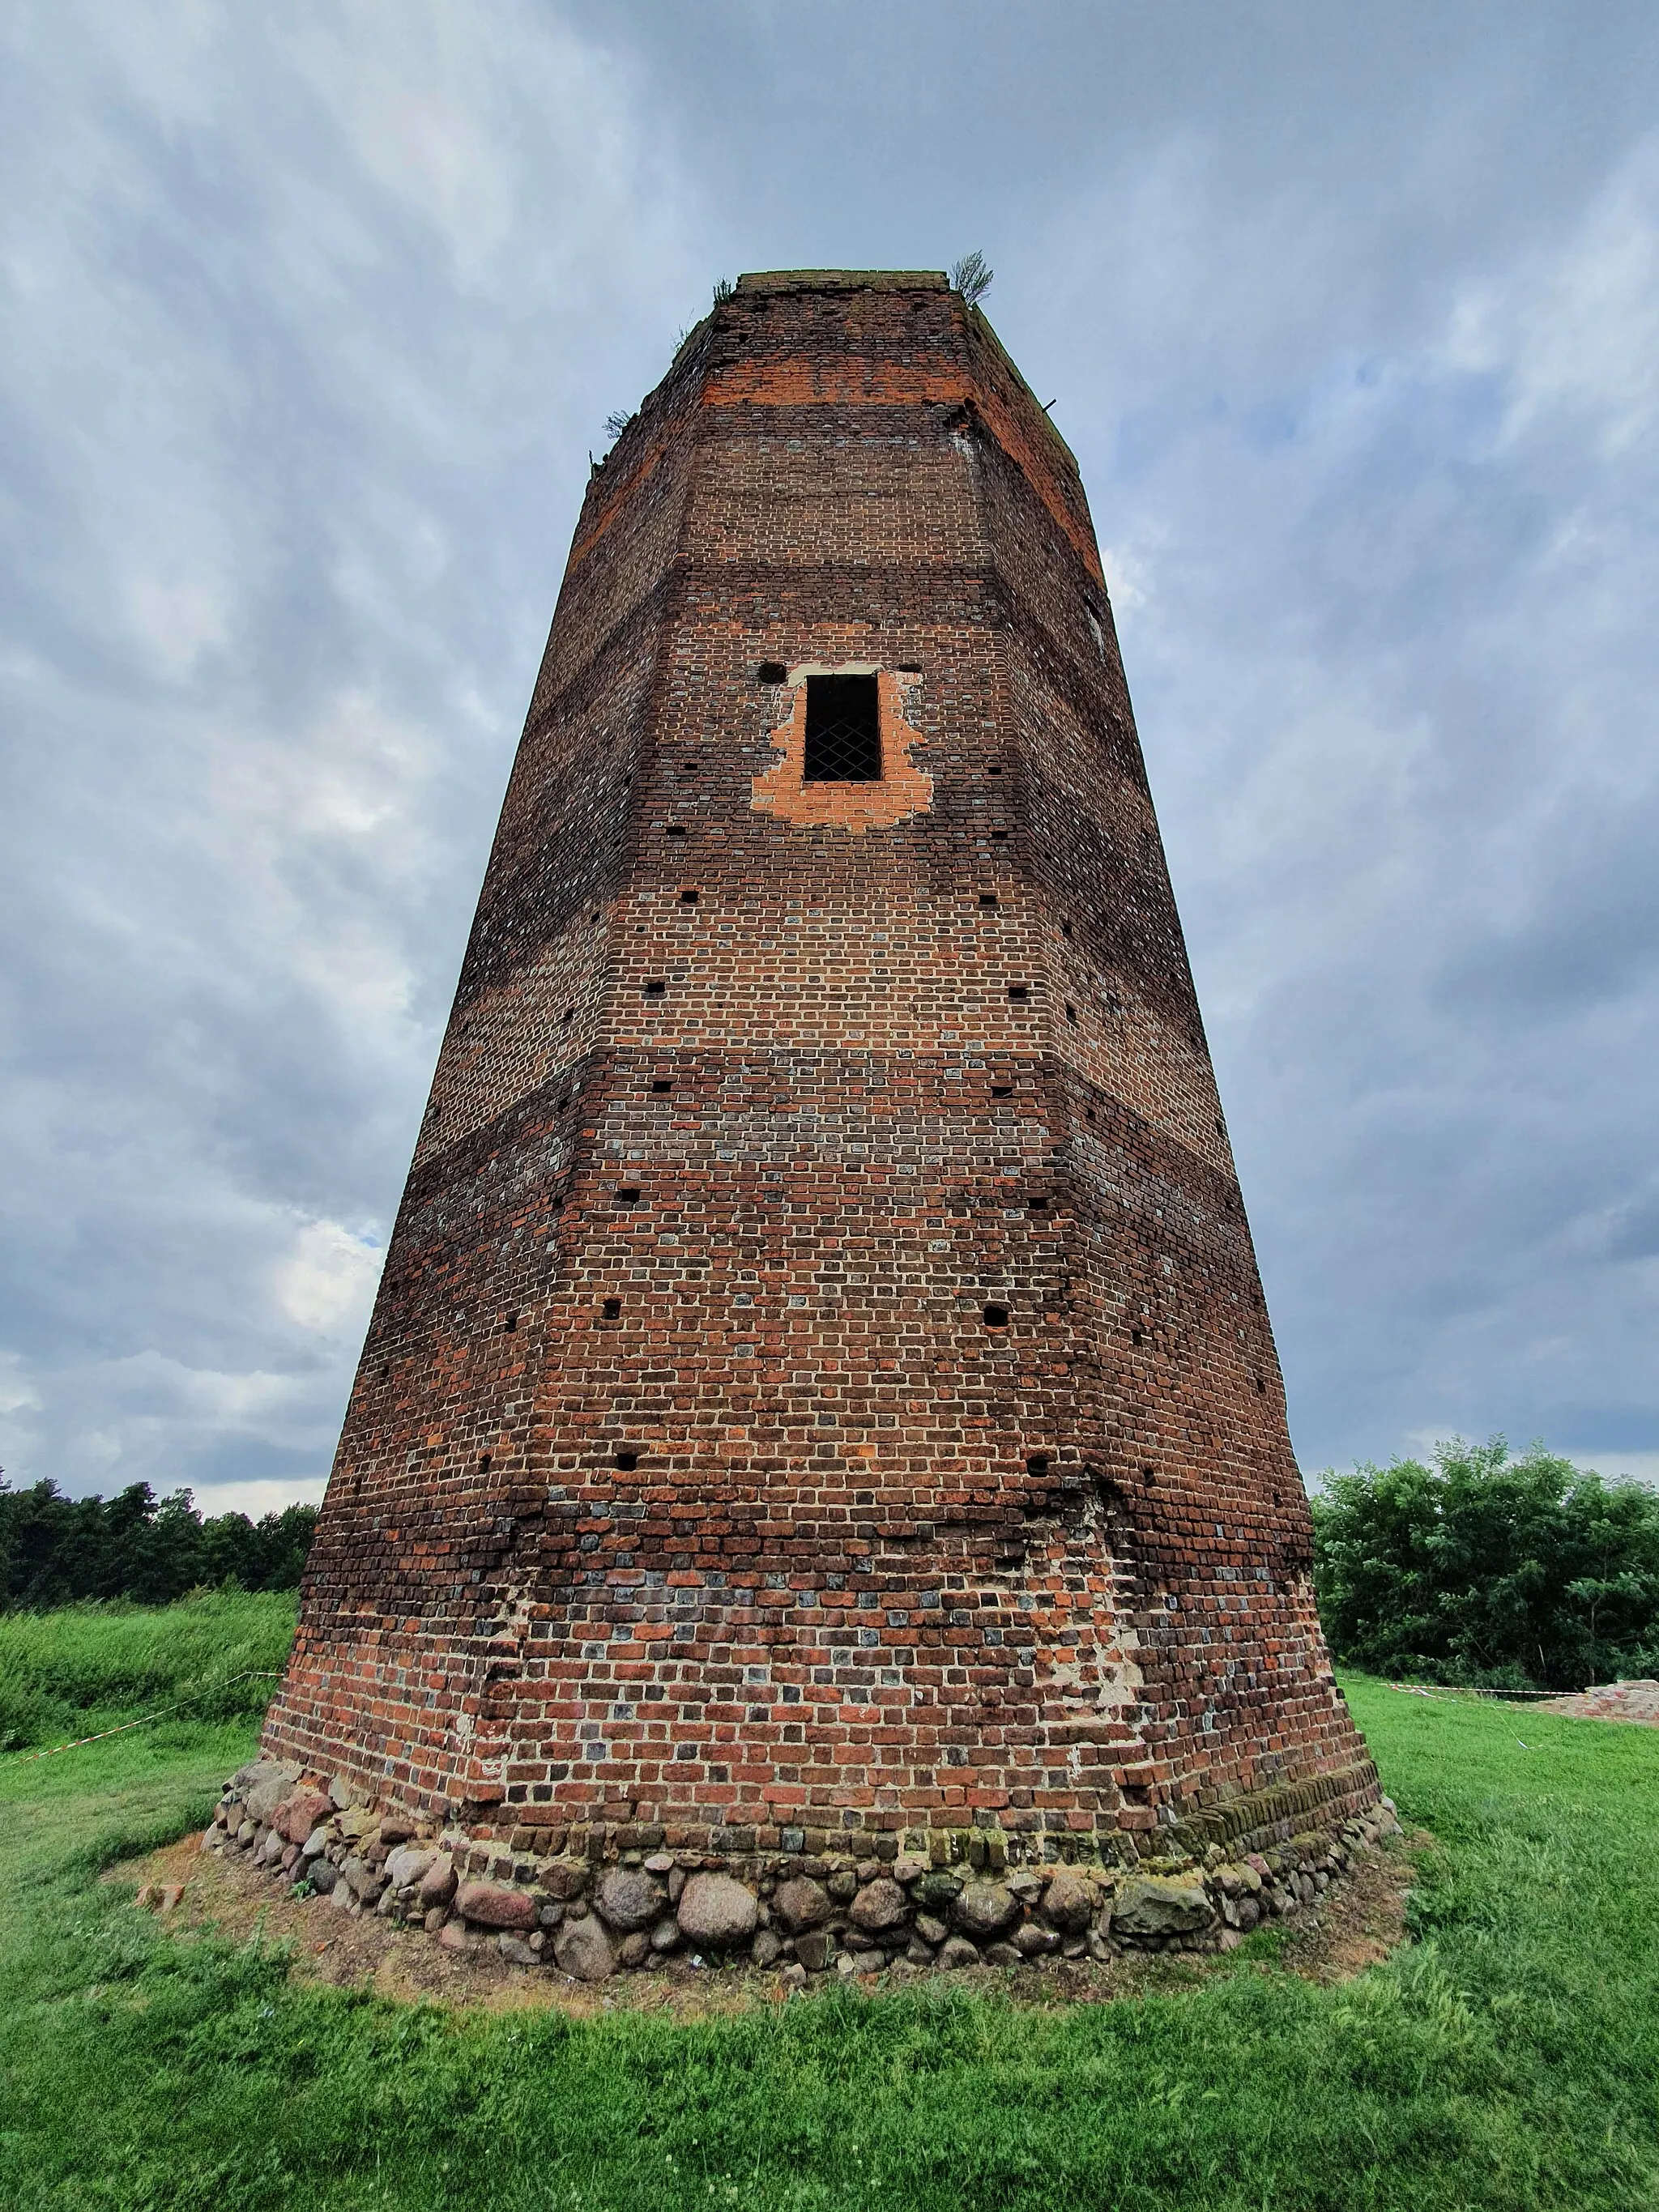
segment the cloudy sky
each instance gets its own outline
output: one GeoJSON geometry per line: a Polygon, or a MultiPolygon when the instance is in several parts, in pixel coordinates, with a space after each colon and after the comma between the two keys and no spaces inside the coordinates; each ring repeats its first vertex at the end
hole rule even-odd
{"type": "Polygon", "coordinates": [[[330,0],[258,9],[202,0],[8,0],[0,12],[0,1464],[79,1492],[143,1480],[250,1509],[320,1492],[587,466],[610,410],[637,403],[722,274],[794,264],[940,266],[979,246],[998,270],[988,311],[1081,459],[1281,1349],[1304,1468],[1384,1457],[1449,1431],[1542,1437],[1603,1469],[1659,1473],[1659,15],[1649,6],[1195,4],[681,0],[330,0]]]}

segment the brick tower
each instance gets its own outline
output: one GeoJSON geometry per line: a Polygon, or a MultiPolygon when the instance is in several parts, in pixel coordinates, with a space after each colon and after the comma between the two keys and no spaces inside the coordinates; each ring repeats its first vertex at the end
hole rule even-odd
{"type": "Polygon", "coordinates": [[[978,312],[934,273],[808,272],[746,276],[692,334],[591,481],[523,736],[307,1573],[298,1643],[265,1734],[266,1751],[522,1850],[577,1837],[592,1859],[647,1841],[734,1854],[823,1850],[857,1830],[984,1862],[1237,1844],[1342,1820],[1376,1799],[1376,1777],[1332,1677],[1309,1585],[1310,1518],[1288,1437],[1280,1378],[1075,461],[978,312]]]}

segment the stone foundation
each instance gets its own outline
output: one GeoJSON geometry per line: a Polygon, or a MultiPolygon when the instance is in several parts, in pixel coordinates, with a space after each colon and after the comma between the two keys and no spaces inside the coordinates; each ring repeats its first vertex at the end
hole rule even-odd
{"type": "Polygon", "coordinates": [[[1081,1838],[1005,1835],[999,1828],[847,1837],[783,1829],[773,1850],[746,1832],[724,1832],[720,1849],[689,1847],[656,1826],[592,1825],[501,1831],[437,1826],[397,1808],[374,1808],[343,1778],[310,1777],[292,1765],[261,1759],[242,1768],[228,1784],[202,1847],[244,1856],[295,1893],[350,1913],[371,1911],[462,1953],[491,1943],[512,1964],[590,1982],[690,1953],[703,1964],[776,1969],[795,1984],[824,1974],[863,1975],[902,1962],[912,1970],[1107,1958],[1117,1950],[1226,1950],[1264,1920],[1295,1915],[1347,1871],[1352,1856],[1399,1827],[1390,1800],[1375,1801],[1371,1771],[1267,1792],[1208,1810],[1143,1844],[1113,1838],[1121,1856],[1080,1855],[1081,1838]]]}

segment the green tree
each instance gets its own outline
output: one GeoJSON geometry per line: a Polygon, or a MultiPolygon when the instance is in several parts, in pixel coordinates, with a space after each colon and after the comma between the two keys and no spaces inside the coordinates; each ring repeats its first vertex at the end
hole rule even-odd
{"type": "Polygon", "coordinates": [[[1659,1496],[1636,1482],[1608,1482],[1535,1444],[1513,1459],[1502,1437],[1479,1446],[1455,1439],[1437,1448],[1432,1466],[1411,1459],[1325,1477],[1313,1500],[1316,1586],[1328,1635],[1338,1656],[1375,1671],[1492,1686],[1567,1689],[1659,1665],[1659,1496]]]}
{"type": "Polygon", "coordinates": [[[167,1604],[205,1584],[234,1584],[252,1592],[296,1588],[319,1516],[315,1506],[295,1505],[253,1522],[238,1512],[203,1520],[187,1488],[158,1499],[149,1484],[133,1484],[111,1498],[69,1499],[47,1479],[15,1492],[0,1477],[0,1610],[41,1610],[81,1600],[125,1600],[145,1604],[167,1604]]]}

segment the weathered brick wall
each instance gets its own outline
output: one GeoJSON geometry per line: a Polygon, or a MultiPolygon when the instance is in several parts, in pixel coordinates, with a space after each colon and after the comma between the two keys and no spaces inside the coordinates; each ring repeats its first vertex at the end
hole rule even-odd
{"type": "Polygon", "coordinates": [[[461,1808],[482,1834],[569,1823],[773,1849],[781,1835],[993,1826],[1016,1851],[1044,1837],[1112,1850],[1211,1808],[1290,1784],[1339,1814],[1375,1795],[1373,1773],[1331,1680],[1306,1578],[1310,1530],[1271,1338],[1075,464],[984,323],[939,277],[748,277],[691,338],[589,487],[307,1578],[300,1637],[266,1745],[387,1795],[461,1808]],[[805,673],[850,667],[878,673],[884,754],[878,785],[801,781],[805,673]]]}

